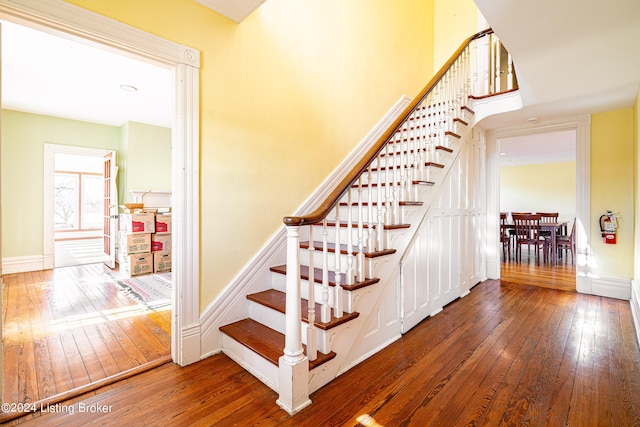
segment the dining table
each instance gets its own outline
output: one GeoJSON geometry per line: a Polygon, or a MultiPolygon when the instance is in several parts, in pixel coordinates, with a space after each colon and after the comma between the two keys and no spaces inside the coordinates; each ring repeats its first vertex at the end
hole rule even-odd
{"type": "MultiPolygon", "coordinates": [[[[551,265],[557,265],[557,239],[558,231],[562,230],[566,231],[566,229],[568,222],[566,221],[561,221],[557,222],[540,222],[540,231],[550,231],[551,249],[551,265]]],[[[510,231],[515,229],[515,226],[512,224],[500,224],[503,228],[510,231]]]]}

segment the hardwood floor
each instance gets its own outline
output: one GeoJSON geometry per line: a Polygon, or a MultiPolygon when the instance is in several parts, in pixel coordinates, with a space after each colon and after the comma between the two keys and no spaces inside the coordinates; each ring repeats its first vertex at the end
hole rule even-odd
{"type": "Polygon", "coordinates": [[[501,280],[516,283],[520,283],[548,288],[574,292],[576,291],[576,268],[571,262],[570,256],[565,256],[559,259],[557,264],[552,266],[548,263],[542,262],[538,265],[533,254],[529,255],[526,251],[523,251],[521,262],[516,262],[512,259],[503,260],[501,267],[501,280]]]}
{"type": "Polygon", "coordinates": [[[291,417],[277,407],[275,393],[224,355],[218,354],[184,368],[168,364],[66,402],[59,406],[12,421],[7,424],[85,426],[109,425],[184,426],[424,426],[502,425],[557,426],[562,425],[627,426],[640,425],[640,354],[631,317],[629,302],[491,279],[474,287],[469,295],[450,304],[439,314],[422,322],[390,346],[358,365],[312,395],[313,404],[291,417]]]}
{"type": "Polygon", "coordinates": [[[32,403],[51,398],[125,372],[166,357],[170,354],[170,307],[159,311],[150,311],[125,296],[104,274],[108,270],[102,263],[27,273],[3,275],[4,379],[4,401],[12,403],[32,403]]]}

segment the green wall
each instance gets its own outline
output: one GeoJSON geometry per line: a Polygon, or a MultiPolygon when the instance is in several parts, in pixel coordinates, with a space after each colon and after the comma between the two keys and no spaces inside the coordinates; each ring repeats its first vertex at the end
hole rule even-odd
{"type": "MultiPolygon", "coordinates": [[[[44,177],[44,143],[111,150],[115,150],[122,165],[127,166],[127,151],[122,149],[122,128],[118,127],[91,123],[2,109],[1,149],[2,199],[2,257],[7,258],[43,255],[44,177]]],[[[139,171],[143,171],[142,176],[134,174],[133,180],[126,181],[126,167],[120,169],[123,173],[118,180],[119,192],[126,188],[139,188],[140,185],[147,184],[158,164],[170,171],[170,130],[153,126],[133,123],[126,127],[134,129],[129,137],[125,148],[137,147],[139,139],[143,148],[135,153],[143,152],[151,146],[161,148],[163,154],[148,158],[136,158],[132,162],[139,171]]],[[[148,188],[169,191],[171,188],[169,174],[158,174],[156,183],[162,183],[162,188],[148,188]]]]}
{"type": "Polygon", "coordinates": [[[2,178],[2,230],[3,258],[43,255],[43,251],[44,179],[44,143],[114,150],[119,148],[119,129],[115,127],[7,110],[2,110],[1,168],[2,178]]]}

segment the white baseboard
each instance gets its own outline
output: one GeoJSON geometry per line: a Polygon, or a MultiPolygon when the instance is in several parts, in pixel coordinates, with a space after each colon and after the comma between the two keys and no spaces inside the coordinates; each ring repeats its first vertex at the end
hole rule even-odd
{"type": "Polygon", "coordinates": [[[46,260],[44,256],[23,256],[19,257],[2,258],[2,274],[10,274],[45,270],[47,266],[46,260]]]}
{"type": "Polygon", "coordinates": [[[631,302],[630,300],[632,317],[634,323],[638,346],[640,347],[640,284],[632,280],[631,291],[631,302]]]}
{"type": "Polygon", "coordinates": [[[586,293],[594,295],[619,299],[628,300],[631,298],[631,279],[627,278],[609,277],[599,276],[597,277],[586,277],[588,284],[584,285],[586,281],[582,280],[583,286],[577,287],[578,292],[586,293]]]}

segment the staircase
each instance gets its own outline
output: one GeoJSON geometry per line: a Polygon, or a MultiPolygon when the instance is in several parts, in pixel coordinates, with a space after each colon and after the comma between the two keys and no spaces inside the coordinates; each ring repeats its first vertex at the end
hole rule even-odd
{"type": "MultiPolygon", "coordinates": [[[[398,308],[403,297],[403,261],[442,195],[451,190],[452,171],[468,153],[473,137],[474,112],[468,107],[471,95],[485,95],[492,92],[491,84],[475,81],[477,63],[485,63],[494,71],[486,73],[488,81],[505,74],[495,70],[492,58],[496,43],[490,30],[469,38],[450,60],[317,210],[307,215],[284,218],[287,231],[286,263],[270,267],[270,283],[264,283],[264,289],[245,296],[247,317],[221,327],[223,351],[279,394],[278,404],[291,415],[310,404],[309,394],[327,384],[343,372],[397,339],[402,334],[403,307],[398,308]],[[479,42],[487,47],[486,57],[477,53],[479,42]]],[[[442,306],[428,309],[433,313],[465,292],[461,289],[457,289],[436,301],[442,306]]]]}

